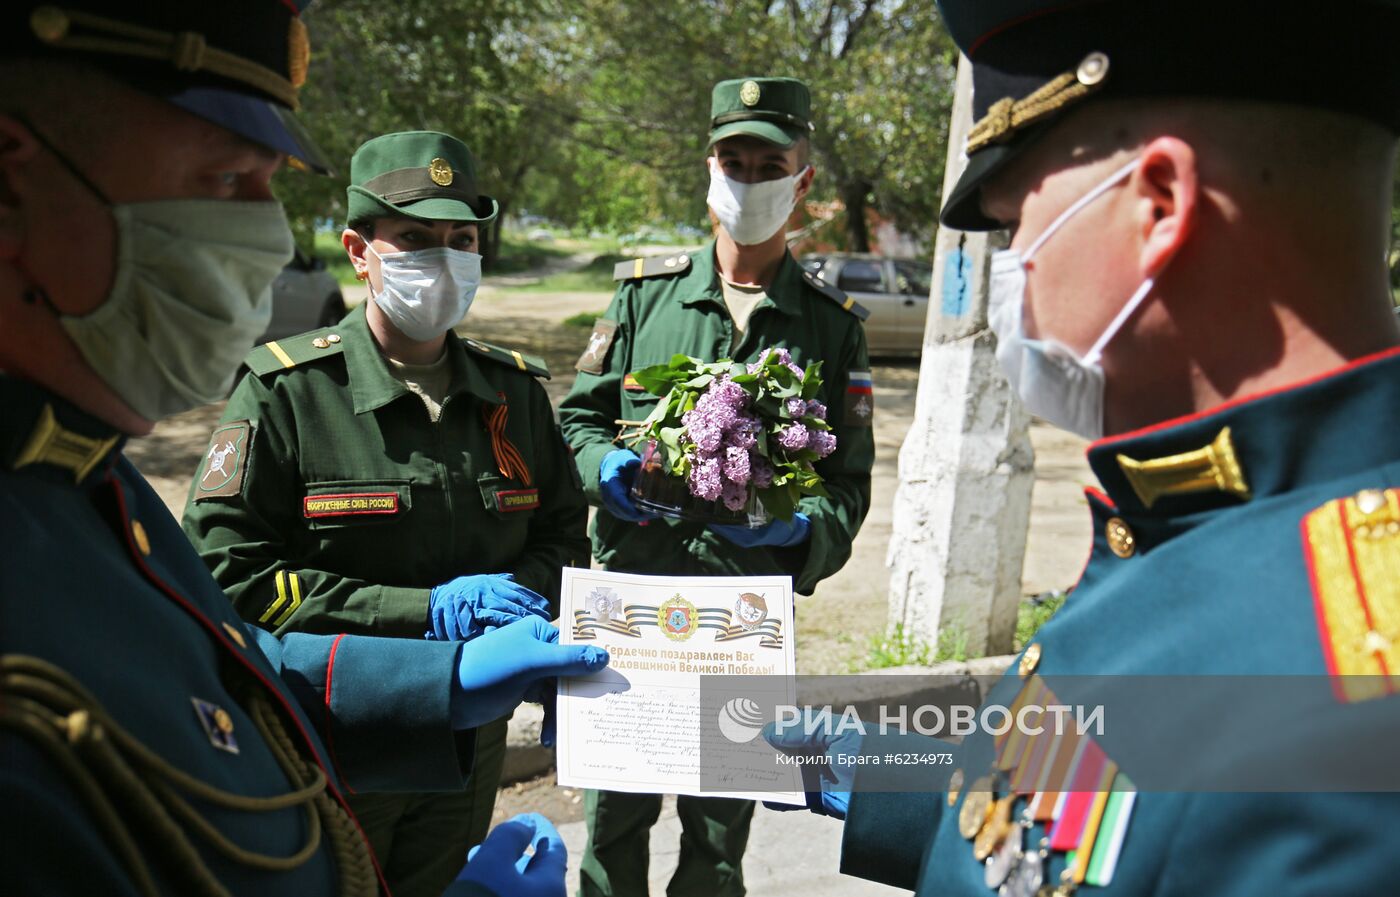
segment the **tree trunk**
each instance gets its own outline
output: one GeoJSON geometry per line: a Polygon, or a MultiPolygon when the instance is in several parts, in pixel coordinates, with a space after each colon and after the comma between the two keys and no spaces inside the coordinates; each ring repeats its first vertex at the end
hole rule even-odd
{"type": "Polygon", "coordinates": [[[493,272],[499,258],[506,215],[506,203],[498,199],[499,209],[498,217],[491,224],[480,227],[479,250],[482,257],[483,272],[493,272]]]}
{"type": "Polygon", "coordinates": [[[840,186],[840,194],[845,207],[848,250],[854,252],[870,252],[870,238],[866,215],[870,185],[862,180],[840,186]]]}

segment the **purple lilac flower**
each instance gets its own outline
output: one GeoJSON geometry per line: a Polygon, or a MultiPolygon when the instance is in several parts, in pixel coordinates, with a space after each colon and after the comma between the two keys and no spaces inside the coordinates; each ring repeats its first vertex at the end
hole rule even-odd
{"type": "Polygon", "coordinates": [[[780,431],[777,437],[780,444],[783,448],[790,452],[800,451],[808,445],[809,439],[809,432],[805,425],[797,422],[780,431]]]}
{"type": "Polygon", "coordinates": [[[741,386],[735,383],[726,375],[711,384],[697,404],[704,402],[732,408],[736,413],[747,405],[748,395],[741,386]]]}
{"type": "Polygon", "coordinates": [[[707,501],[713,501],[720,498],[723,485],[722,471],[719,459],[713,456],[699,455],[693,460],[689,476],[689,485],[692,495],[707,501]]]}
{"type": "Polygon", "coordinates": [[[723,430],[698,410],[687,412],[682,416],[682,423],[691,440],[696,443],[698,449],[704,452],[714,452],[720,447],[723,436],[723,430]]]}
{"type": "Polygon", "coordinates": [[[740,486],[746,486],[749,482],[751,471],[749,453],[745,448],[729,447],[724,450],[723,472],[725,477],[728,481],[740,486]]]}
{"type": "Polygon", "coordinates": [[[806,411],[807,404],[803,399],[794,397],[786,400],[785,407],[789,415],[794,419],[801,418],[806,411]]]}
{"type": "Polygon", "coordinates": [[[818,418],[824,421],[826,420],[828,412],[827,406],[816,400],[808,400],[806,404],[805,414],[818,418]]]}
{"type": "Polygon", "coordinates": [[[746,449],[751,449],[756,445],[758,436],[761,431],[761,426],[758,420],[750,415],[742,415],[732,428],[725,432],[725,446],[746,449]]]}
{"type": "Polygon", "coordinates": [[[816,452],[819,458],[825,458],[835,450],[837,443],[836,437],[831,432],[816,430],[812,430],[810,434],[808,446],[816,452]]]}
{"type": "Polygon", "coordinates": [[[768,459],[754,452],[750,455],[752,484],[757,488],[762,489],[771,486],[775,471],[768,459]]]}
{"type": "Polygon", "coordinates": [[[722,487],[720,496],[726,508],[732,511],[741,511],[748,503],[748,492],[745,486],[735,483],[726,481],[722,487]]]}

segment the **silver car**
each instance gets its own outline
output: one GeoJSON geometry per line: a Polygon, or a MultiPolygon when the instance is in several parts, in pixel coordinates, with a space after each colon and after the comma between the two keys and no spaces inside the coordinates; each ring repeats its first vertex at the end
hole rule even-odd
{"type": "Polygon", "coordinates": [[[346,305],[338,281],[326,268],[324,260],[310,255],[297,248],[292,259],[279,274],[273,284],[273,312],[269,327],[258,342],[280,339],[338,323],[347,311],[346,305]]]}
{"type": "Polygon", "coordinates": [[[932,278],[932,263],[908,259],[889,258],[870,254],[833,253],[804,256],[800,263],[809,272],[842,290],[870,311],[864,326],[871,355],[888,355],[917,353],[921,350],[932,278]]]}

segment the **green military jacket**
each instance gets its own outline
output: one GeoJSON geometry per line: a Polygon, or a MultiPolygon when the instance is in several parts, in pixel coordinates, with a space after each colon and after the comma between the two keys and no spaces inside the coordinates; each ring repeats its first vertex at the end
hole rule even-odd
{"type": "Polygon", "coordinates": [[[670,519],[653,520],[641,525],[622,521],[600,509],[591,530],[595,556],[611,570],[705,575],[780,573],[792,574],[797,591],[810,595],[817,582],[840,569],[850,556],[852,543],[868,510],[874,451],[869,361],[860,308],[834,289],[807,275],[789,254],[750,320],[742,341],[732,352],[733,324],[723,297],[712,244],[692,254],[627,264],[622,282],[579,363],[579,378],[560,407],[561,426],[575,454],[588,497],[598,504],[601,459],[617,447],[618,420],[643,420],[660,399],[637,386],[626,375],[681,353],[711,361],[726,357],[751,363],[770,347],[786,347],[799,365],[823,361],[821,396],[839,444],[835,452],[817,464],[830,498],[804,498],[799,509],[811,518],[811,538],[794,548],[740,548],[708,530],[703,524],[670,519]]]}
{"type": "Polygon", "coordinates": [[[545,391],[531,374],[545,372],[516,353],[468,340],[448,339],[453,379],[438,422],[432,422],[421,399],[394,377],[373,341],[362,307],[337,326],[254,349],[192,485],[184,514],[184,529],[243,617],[273,631],[346,632],[422,638],[427,627],[430,589],[463,574],[507,573],[557,604],[561,567],[587,561],[586,503],[545,391]],[[491,435],[504,417],[501,439],[491,435]]]}

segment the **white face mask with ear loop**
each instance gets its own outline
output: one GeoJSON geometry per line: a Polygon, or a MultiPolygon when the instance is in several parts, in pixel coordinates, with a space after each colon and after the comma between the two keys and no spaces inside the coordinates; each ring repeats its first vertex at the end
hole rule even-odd
{"type": "Polygon", "coordinates": [[[410,339],[421,341],[431,340],[447,332],[465,317],[473,301],[481,280],[481,255],[472,252],[445,247],[386,253],[380,253],[367,243],[367,251],[379,258],[382,289],[371,293],[375,303],[395,326],[410,339]]]}
{"type": "Polygon", "coordinates": [[[796,185],[810,167],[806,166],[794,175],[774,180],[746,184],[727,177],[716,157],[710,156],[707,161],[711,177],[707,203],[733,240],[739,245],[752,245],[765,242],[785,226],[796,204],[796,185]]]}
{"type": "Polygon", "coordinates": [[[1053,338],[1031,339],[1024,334],[1024,305],[1028,276],[1026,265],[1043,244],[1074,215],[1131,174],[1141,162],[1136,159],[1108,177],[1058,216],[1023,254],[1015,250],[1002,250],[993,254],[990,274],[988,324],[998,338],[996,356],[1012,387],[1031,413],[1089,440],[1103,438],[1103,402],[1105,379],[1101,363],[1103,350],[1151,292],[1156,279],[1146,278],[1083,357],[1053,338]]]}

